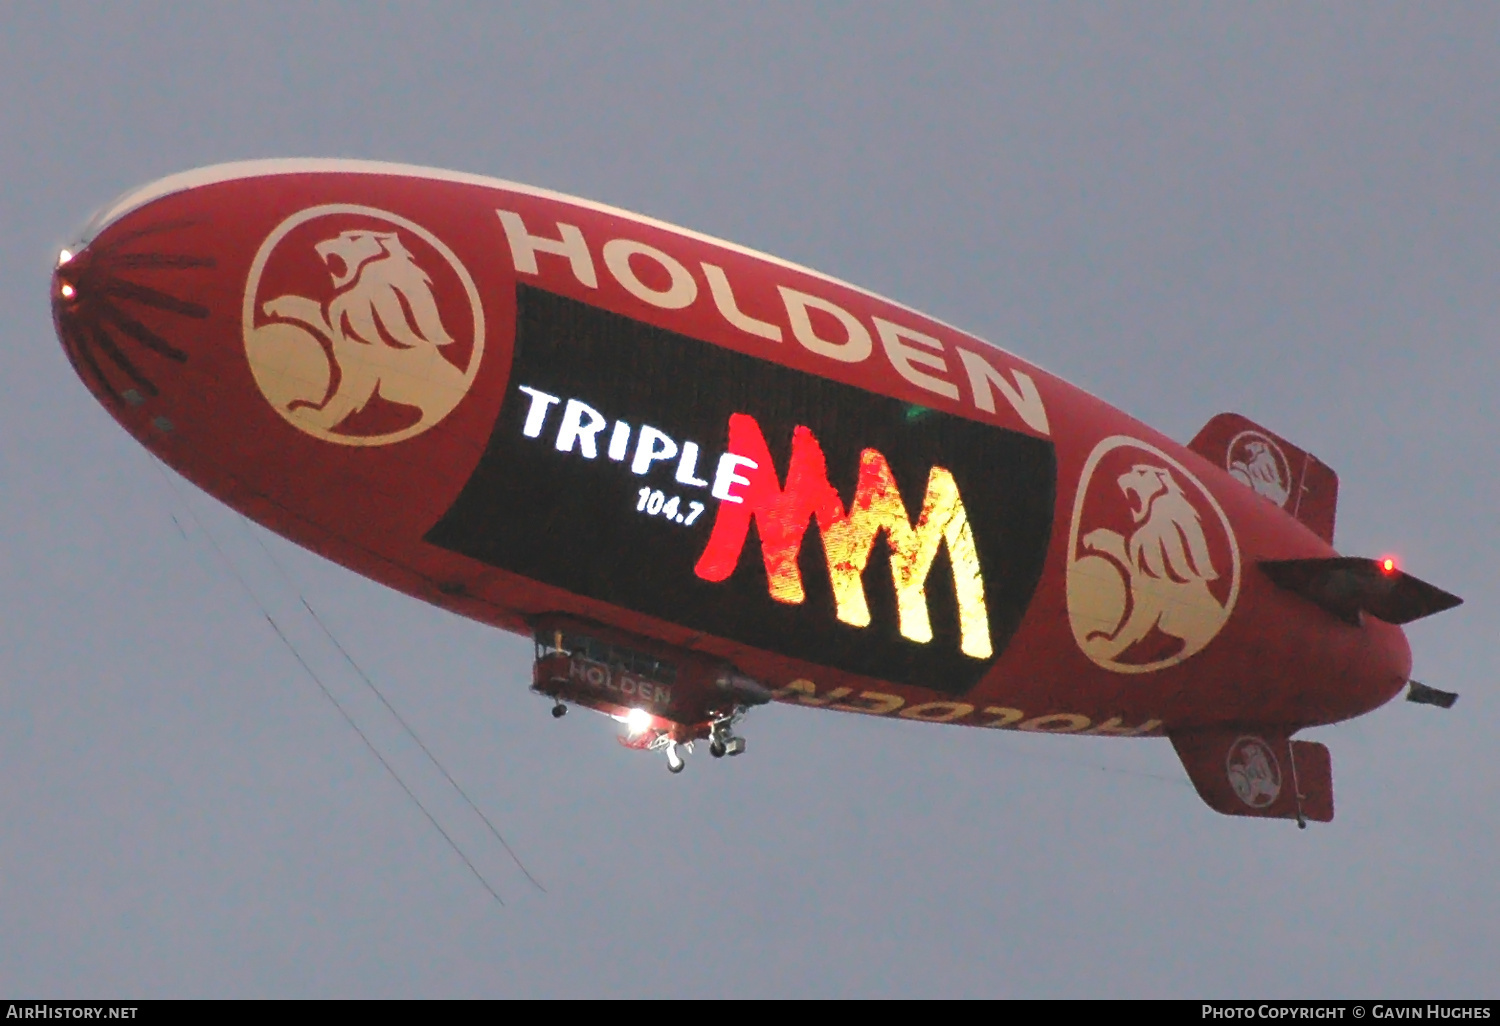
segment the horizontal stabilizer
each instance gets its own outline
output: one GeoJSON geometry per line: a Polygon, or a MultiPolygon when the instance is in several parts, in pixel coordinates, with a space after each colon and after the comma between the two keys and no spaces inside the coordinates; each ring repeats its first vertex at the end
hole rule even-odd
{"type": "Polygon", "coordinates": [[[1383,561],[1356,557],[1334,557],[1259,562],[1259,566],[1277,586],[1301,595],[1352,625],[1358,625],[1361,610],[1391,624],[1403,624],[1455,607],[1463,602],[1460,598],[1394,568],[1387,570],[1383,561]]]}
{"type": "Polygon", "coordinates": [[[1291,515],[1328,543],[1333,543],[1338,487],[1338,476],[1317,458],[1278,435],[1237,414],[1221,413],[1209,421],[1188,444],[1189,448],[1291,515]]]}
{"type": "Polygon", "coordinates": [[[1306,820],[1329,823],[1334,815],[1331,761],[1328,749],[1320,743],[1291,740],[1284,728],[1248,727],[1167,732],[1198,794],[1213,810],[1232,816],[1295,819],[1303,826],[1306,820]]]}
{"type": "Polygon", "coordinates": [[[1407,695],[1407,701],[1419,704],[1427,704],[1446,709],[1451,708],[1459,697],[1456,693],[1448,692],[1427,686],[1412,679],[1407,695]]]}

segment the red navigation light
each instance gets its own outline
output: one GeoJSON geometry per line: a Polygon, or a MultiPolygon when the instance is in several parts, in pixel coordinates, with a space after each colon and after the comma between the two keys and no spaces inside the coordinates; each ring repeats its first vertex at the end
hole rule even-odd
{"type": "Polygon", "coordinates": [[[1391,575],[1395,573],[1397,569],[1396,561],[1393,557],[1387,556],[1378,561],[1382,574],[1391,575]]]}

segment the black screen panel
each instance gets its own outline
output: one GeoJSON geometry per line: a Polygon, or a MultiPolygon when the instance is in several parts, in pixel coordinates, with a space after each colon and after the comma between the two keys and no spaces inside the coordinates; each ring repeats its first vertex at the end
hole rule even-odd
{"type": "MultiPolygon", "coordinates": [[[[430,543],[568,591],[771,651],[879,679],[961,694],[972,688],[1009,642],[1037,585],[1051,532],[1056,484],[1055,450],[1049,441],[912,405],[709,344],[521,284],[512,379],[485,453],[456,502],[426,536],[430,543]],[[977,657],[961,650],[974,631],[973,603],[963,633],[953,545],[941,544],[924,582],[931,641],[903,637],[886,533],[877,535],[861,578],[868,614],[864,627],[840,621],[822,529],[810,513],[796,560],[803,595],[799,602],[775,601],[761,553],[761,518],[752,521],[737,563],[723,580],[704,579],[701,563],[723,501],[713,495],[733,416],[752,419],[771,456],[778,487],[785,486],[797,428],[810,432],[826,460],[826,479],[850,517],[857,506],[863,454],[872,449],[888,467],[910,522],[917,524],[934,466],[948,473],[966,514],[973,549],[958,551],[959,569],[981,577],[987,653],[977,657]],[[676,453],[634,469],[647,425],[661,435],[645,439],[648,454],[676,453]],[[629,430],[624,445],[609,446],[617,432],[629,430]]],[[[751,491],[744,481],[727,480],[720,491],[743,497],[751,491]]],[[[754,473],[739,462],[729,469],[743,478],[754,473]]]]}

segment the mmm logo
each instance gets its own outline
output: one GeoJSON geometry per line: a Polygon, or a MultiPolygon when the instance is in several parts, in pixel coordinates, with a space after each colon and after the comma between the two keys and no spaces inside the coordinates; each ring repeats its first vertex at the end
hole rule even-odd
{"type": "Polygon", "coordinates": [[[983,575],[967,513],[953,475],[944,467],[932,466],[915,525],[884,455],[871,447],[861,452],[855,496],[847,509],[828,480],[824,453],[813,431],[802,425],[795,428],[784,488],[779,480],[760,424],[750,415],[736,412],[729,417],[729,451],[754,463],[743,468],[745,483],[737,502],[721,501],[708,543],[694,569],[699,578],[712,582],[726,581],[737,568],[752,519],[758,531],[771,599],[794,606],[806,599],[797,560],[809,520],[815,519],[822,538],[838,621],[863,629],[872,622],[862,578],[878,535],[885,533],[895,590],[899,633],[908,640],[925,644],[933,640],[926,591],[927,580],[940,547],[946,543],[957,601],[961,652],[972,659],[989,659],[993,654],[983,575]]]}

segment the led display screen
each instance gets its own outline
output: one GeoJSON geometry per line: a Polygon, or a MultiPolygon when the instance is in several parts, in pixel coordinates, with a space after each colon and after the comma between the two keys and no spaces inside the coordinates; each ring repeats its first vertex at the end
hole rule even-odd
{"type": "Polygon", "coordinates": [[[1057,463],[1051,442],[899,401],[716,346],[522,284],[510,384],[485,452],[457,500],[426,536],[429,542],[489,564],[578,594],[778,653],[888,681],[962,694],[976,683],[1010,640],[1039,580],[1052,527],[1057,463]]]}

